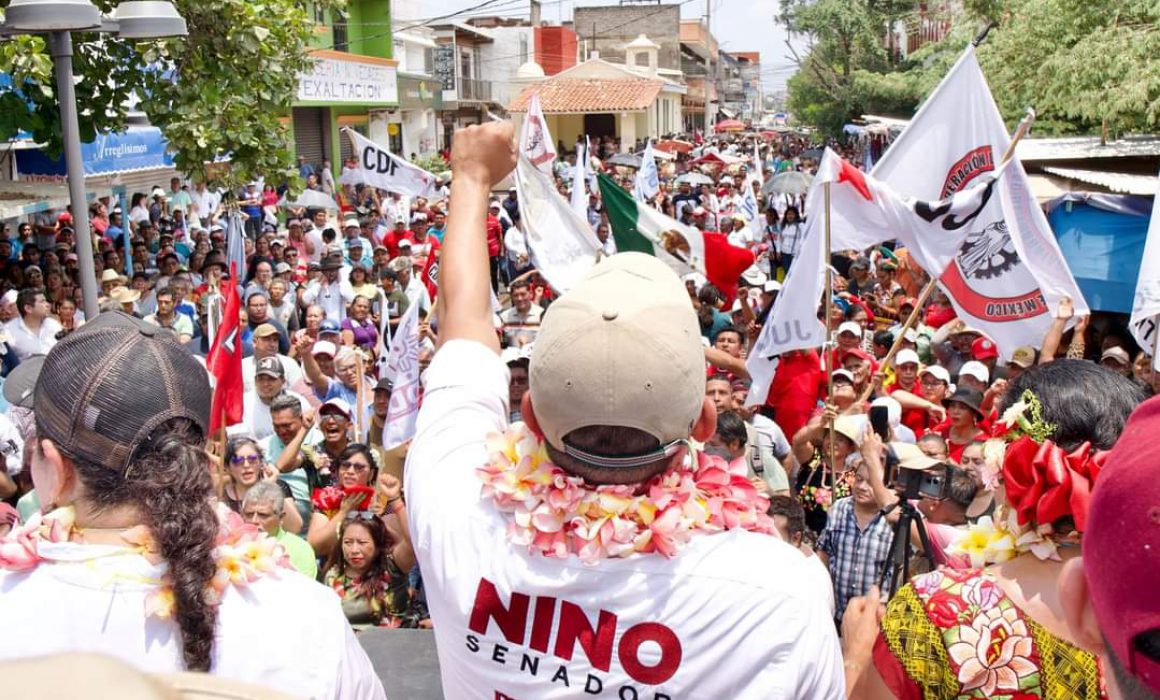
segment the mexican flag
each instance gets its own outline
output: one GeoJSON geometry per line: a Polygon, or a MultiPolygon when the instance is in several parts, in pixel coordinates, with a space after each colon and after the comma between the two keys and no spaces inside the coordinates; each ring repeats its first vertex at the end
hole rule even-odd
{"type": "Polygon", "coordinates": [[[751,251],[729,245],[726,236],[719,233],[705,232],[683,224],[636,199],[602,172],[597,177],[601,195],[618,252],[642,252],[662,259],[681,275],[691,272],[699,272],[725,294],[727,304],[732,304],[739,276],[756,261],[751,251]]]}

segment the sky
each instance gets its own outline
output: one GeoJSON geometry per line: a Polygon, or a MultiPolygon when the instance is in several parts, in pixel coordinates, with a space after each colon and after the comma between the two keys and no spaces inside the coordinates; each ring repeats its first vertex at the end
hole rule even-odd
{"type": "MultiPolygon", "coordinates": [[[[711,12],[711,28],[723,51],[758,51],[761,55],[763,83],[766,90],[784,90],[785,82],[796,69],[791,55],[785,44],[787,30],[773,19],[780,8],[778,0],[686,0],[681,4],[682,19],[696,19],[704,16],[708,4],[711,12]]],[[[487,0],[415,0],[399,2],[399,6],[414,3],[421,8],[417,17],[407,16],[407,20],[428,18],[463,11],[480,5],[487,0]]],[[[603,0],[545,0],[542,4],[542,19],[549,22],[571,21],[573,6],[615,5],[620,3],[603,0]]],[[[492,0],[487,6],[458,17],[464,20],[472,16],[499,15],[509,17],[527,17],[529,4],[526,0],[492,0]]],[[[803,45],[800,40],[795,43],[800,54],[803,45]]],[[[397,10],[395,19],[404,19],[397,10]]]]}

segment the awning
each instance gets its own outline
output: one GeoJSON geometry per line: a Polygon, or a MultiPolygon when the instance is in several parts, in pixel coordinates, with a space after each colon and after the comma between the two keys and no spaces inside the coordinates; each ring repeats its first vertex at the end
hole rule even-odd
{"type": "MultiPolygon", "coordinates": [[[[81,145],[84,172],[86,176],[116,174],[151,169],[173,167],[174,161],[167,149],[167,143],[158,127],[131,127],[125,132],[99,135],[90,143],[81,145]]],[[[40,148],[16,151],[16,162],[18,174],[28,176],[64,176],[67,172],[62,158],[50,159],[40,148]]]]}
{"type": "MultiPolygon", "coordinates": [[[[25,182],[9,182],[0,182],[0,219],[17,219],[47,211],[62,210],[68,207],[71,202],[67,185],[63,183],[25,182]]],[[[91,201],[100,197],[111,196],[111,188],[98,186],[87,188],[86,196],[91,201]]]]}
{"type": "Polygon", "coordinates": [[[1113,192],[1138,195],[1155,195],[1160,184],[1160,178],[1154,176],[1057,167],[1043,167],[1044,171],[1056,176],[1106,188],[1113,192]]]}

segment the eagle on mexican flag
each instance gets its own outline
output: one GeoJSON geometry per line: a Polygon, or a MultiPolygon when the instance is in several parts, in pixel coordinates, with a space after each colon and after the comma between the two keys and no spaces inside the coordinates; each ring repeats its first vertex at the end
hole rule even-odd
{"type": "Polygon", "coordinates": [[[597,178],[604,205],[618,252],[641,252],[660,258],[681,275],[691,272],[699,272],[726,295],[726,304],[731,304],[736,295],[738,279],[743,272],[754,264],[755,258],[752,251],[730,245],[725,235],[713,232],[703,232],[669,217],[635,198],[602,172],[597,178]]]}

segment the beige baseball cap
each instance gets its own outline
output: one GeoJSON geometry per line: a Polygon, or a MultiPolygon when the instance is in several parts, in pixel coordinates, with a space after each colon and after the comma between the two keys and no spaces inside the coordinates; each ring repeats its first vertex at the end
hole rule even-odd
{"type": "Polygon", "coordinates": [[[529,386],[537,420],[550,445],[581,460],[598,466],[627,468],[654,461],[688,437],[703,407],[705,362],[699,327],[684,284],[668,266],[650,255],[628,252],[605,259],[558,299],[544,317],[530,363],[529,386]],[[662,450],[645,455],[592,455],[569,446],[564,438],[572,431],[589,426],[619,426],[640,429],[660,441],[662,450]]]}
{"type": "Polygon", "coordinates": [[[1030,346],[1019,346],[1013,352],[1009,364],[1014,364],[1024,369],[1030,368],[1035,362],[1035,358],[1036,352],[1034,348],[1030,346]]]}

